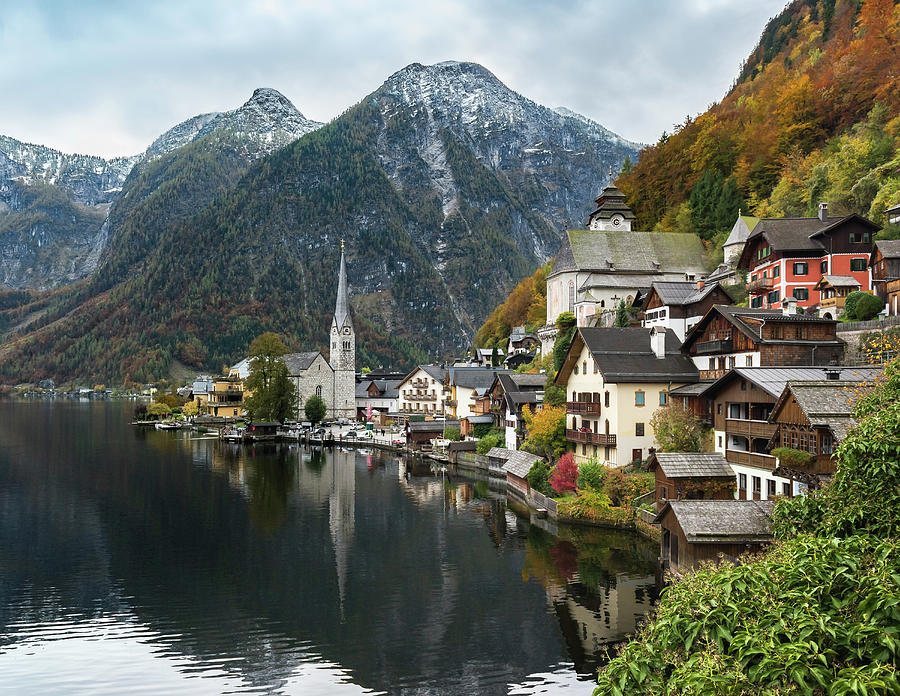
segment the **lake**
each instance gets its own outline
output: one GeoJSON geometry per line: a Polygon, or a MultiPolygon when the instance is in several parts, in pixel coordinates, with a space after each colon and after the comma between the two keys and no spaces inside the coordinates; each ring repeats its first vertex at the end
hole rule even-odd
{"type": "Polygon", "coordinates": [[[656,600],[656,545],[632,534],[566,527],[556,537],[517,516],[487,484],[385,453],[308,450],[294,443],[251,447],[226,443],[187,431],[162,432],[129,426],[134,402],[0,401],[0,694],[47,694],[591,694],[596,667],[604,663],[607,648],[623,639],[656,600]]]}

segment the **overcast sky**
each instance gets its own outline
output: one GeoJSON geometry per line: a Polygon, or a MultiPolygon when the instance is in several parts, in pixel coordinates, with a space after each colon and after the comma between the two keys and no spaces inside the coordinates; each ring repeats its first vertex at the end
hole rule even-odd
{"type": "Polygon", "coordinates": [[[392,73],[413,62],[429,64],[449,59],[480,62],[514,90],[547,107],[566,106],[637,142],[655,142],[662,132],[723,97],[768,19],[782,9],[786,0],[414,0],[156,0],[128,2],[117,0],[8,0],[0,14],[0,134],[70,152],[114,156],[141,153],[160,132],[197,113],[228,110],[244,103],[256,86],[276,87],[308,117],[326,122],[375,89],[392,73]]]}

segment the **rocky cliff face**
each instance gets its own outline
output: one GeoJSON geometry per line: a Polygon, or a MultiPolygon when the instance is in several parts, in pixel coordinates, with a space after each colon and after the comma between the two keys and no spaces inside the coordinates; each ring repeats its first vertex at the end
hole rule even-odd
{"type": "MultiPolygon", "coordinates": [[[[215,140],[216,147],[235,153],[238,160],[233,163],[241,174],[252,161],[271,153],[321,125],[304,117],[289,100],[274,89],[257,89],[245,104],[233,111],[198,115],[179,124],[157,138],[142,155],[109,160],[83,155],[68,155],[44,146],[26,144],[0,135],[0,284],[15,288],[53,288],[91,275],[96,269],[109,238],[117,233],[117,224],[126,217],[126,213],[116,214],[120,200],[137,186],[145,197],[151,193],[154,184],[140,178],[152,165],[199,139],[215,140]]],[[[134,201],[129,201],[123,208],[131,210],[134,201]]]]}

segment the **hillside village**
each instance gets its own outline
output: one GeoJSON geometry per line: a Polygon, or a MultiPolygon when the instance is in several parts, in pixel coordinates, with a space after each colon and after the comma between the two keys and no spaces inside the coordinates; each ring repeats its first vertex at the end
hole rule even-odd
{"type": "MultiPolygon", "coordinates": [[[[386,370],[356,372],[355,336],[345,258],[342,251],[328,358],[318,350],[282,356],[297,394],[295,421],[303,421],[306,401],[314,395],[326,402],[326,421],[359,421],[401,432],[403,446],[507,477],[509,494],[533,509],[556,516],[558,504],[528,482],[532,467],[553,469],[560,456],[533,447],[529,422],[545,408],[559,412],[561,449],[570,454],[576,468],[593,465],[654,475],[655,487],[643,499],[642,520],[660,529],[661,555],[673,570],[684,570],[702,559],[736,555],[771,538],[769,518],[774,498],[799,496],[816,489],[834,473],[833,453],[853,425],[853,405],[881,375],[882,364],[894,356],[891,348],[872,351],[872,333],[900,323],[900,241],[873,241],[880,227],[857,215],[831,217],[824,202],[817,217],[770,219],[739,215],[725,246],[725,262],[709,274],[702,265],[703,246],[699,236],[633,231],[634,216],[621,193],[612,183],[601,192],[583,230],[568,230],[546,279],[546,323],[539,327],[513,326],[505,347],[475,348],[469,357],[452,363],[419,365],[407,374],[386,370]],[[675,451],[656,436],[657,417],[678,410],[707,431],[695,452],[675,451]],[[849,302],[857,304],[863,295],[881,309],[878,323],[840,321],[849,302]]],[[[231,421],[243,417],[251,360],[246,357],[221,377],[201,375],[180,392],[202,414],[231,421]]]]}

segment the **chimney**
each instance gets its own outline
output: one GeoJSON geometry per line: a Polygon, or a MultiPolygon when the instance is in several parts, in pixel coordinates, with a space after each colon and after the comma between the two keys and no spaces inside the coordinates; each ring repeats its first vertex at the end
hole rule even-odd
{"type": "Polygon", "coordinates": [[[697,285],[696,286],[698,291],[703,289],[705,285],[705,280],[701,279],[697,281],[697,285]]]}
{"type": "Polygon", "coordinates": [[[824,369],[826,380],[833,381],[838,381],[840,378],[841,369],[834,367],[828,367],[824,369]]]}
{"type": "Polygon", "coordinates": [[[798,307],[796,298],[791,297],[786,297],[782,302],[782,312],[784,316],[792,316],[797,315],[798,311],[797,310],[798,307]]]}
{"type": "Polygon", "coordinates": [[[654,326],[650,332],[650,347],[655,356],[659,359],[663,359],[666,357],[665,346],[667,329],[662,326],[654,326]]]}
{"type": "Polygon", "coordinates": [[[825,202],[820,202],[818,205],[818,217],[820,221],[825,222],[828,216],[828,204],[825,202]]]}

